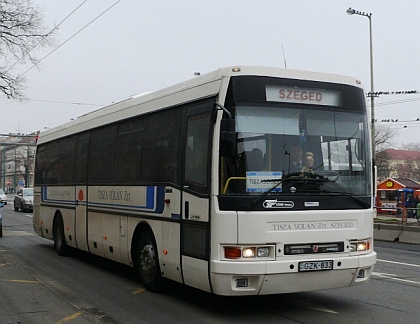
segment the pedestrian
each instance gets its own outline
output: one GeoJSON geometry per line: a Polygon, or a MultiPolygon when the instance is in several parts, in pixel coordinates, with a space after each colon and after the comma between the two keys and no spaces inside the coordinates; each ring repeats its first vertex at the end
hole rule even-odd
{"type": "Polygon", "coordinates": [[[418,216],[420,211],[419,212],[419,207],[420,199],[418,195],[418,193],[413,200],[413,208],[416,208],[414,209],[413,210],[413,217],[414,217],[418,216]]]}

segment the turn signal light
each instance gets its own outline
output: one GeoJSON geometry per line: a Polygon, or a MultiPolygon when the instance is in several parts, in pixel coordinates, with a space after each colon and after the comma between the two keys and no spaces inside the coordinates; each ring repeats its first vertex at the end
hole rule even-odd
{"type": "Polygon", "coordinates": [[[224,252],[225,250],[225,258],[232,259],[236,259],[241,257],[242,253],[241,249],[234,247],[225,247],[224,252]]]}

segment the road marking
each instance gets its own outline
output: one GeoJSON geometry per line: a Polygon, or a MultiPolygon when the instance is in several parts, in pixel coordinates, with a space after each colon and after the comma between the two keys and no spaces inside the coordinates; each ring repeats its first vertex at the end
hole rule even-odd
{"type": "Polygon", "coordinates": [[[76,313],[65,318],[64,318],[61,320],[55,323],[56,324],[61,324],[71,320],[75,319],[84,313],[81,311],[80,311],[76,313]]]}
{"type": "Polygon", "coordinates": [[[2,263],[4,264],[0,264],[0,267],[7,266],[11,264],[12,263],[2,263]]]}
{"type": "Polygon", "coordinates": [[[82,300],[70,290],[57,281],[49,277],[38,274],[34,274],[34,277],[38,280],[47,288],[67,302],[74,307],[79,310],[87,316],[91,318],[97,323],[102,324],[102,323],[113,324],[117,322],[103,312],[82,300]]]}
{"type": "Polygon", "coordinates": [[[298,307],[314,310],[328,313],[335,314],[339,314],[339,313],[330,309],[326,308],[326,307],[315,302],[311,300],[293,300],[293,305],[297,306],[298,307]]]}
{"type": "Polygon", "coordinates": [[[133,292],[131,293],[134,294],[138,294],[145,291],[147,289],[143,288],[139,288],[137,289],[133,292]]]}
{"type": "Polygon", "coordinates": [[[404,263],[402,262],[392,261],[380,259],[377,259],[377,261],[388,263],[390,263],[402,265],[416,267],[420,267],[420,265],[416,264],[404,263]]]}
{"type": "Polygon", "coordinates": [[[34,236],[35,234],[24,231],[4,231],[4,236],[34,236]]]}
{"type": "Polygon", "coordinates": [[[382,278],[387,279],[396,280],[394,281],[399,281],[407,283],[411,283],[413,284],[420,285],[420,282],[410,280],[399,278],[397,278],[397,275],[392,274],[380,273],[376,272],[372,272],[372,275],[382,278]]]}
{"type": "Polygon", "coordinates": [[[32,283],[37,284],[41,283],[38,281],[28,280],[24,280],[8,279],[0,279],[0,281],[6,282],[10,282],[25,283],[32,283]]]}

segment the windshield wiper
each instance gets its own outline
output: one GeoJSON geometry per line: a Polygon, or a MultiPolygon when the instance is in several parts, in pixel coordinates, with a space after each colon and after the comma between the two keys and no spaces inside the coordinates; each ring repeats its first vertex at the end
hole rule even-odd
{"type": "Polygon", "coordinates": [[[370,203],[368,203],[357,197],[353,196],[353,193],[342,192],[340,191],[336,191],[322,190],[323,193],[326,193],[339,194],[343,196],[349,197],[350,198],[356,202],[360,205],[365,208],[369,208],[371,206],[370,203]]]}
{"type": "Polygon", "coordinates": [[[249,204],[245,205],[245,210],[251,211],[249,210],[251,210],[261,201],[270,193],[280,185],[283,181],[283,179],[279,180],[280,179],[265,179],[264,182],[271,182],[278,181],[273,187],[263,193],[251,202],[249,204]]]}

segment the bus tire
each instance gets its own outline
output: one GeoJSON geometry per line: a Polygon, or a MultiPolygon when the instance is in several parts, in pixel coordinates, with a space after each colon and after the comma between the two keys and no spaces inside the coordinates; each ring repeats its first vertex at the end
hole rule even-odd
{"type": "Polygon", "coordinates": [[[150,230],[146,230],[141,233],[136,251],[136,260],[135,264],[140,277],[141,281],[146,289],[153,292],[161,292],[163,289],[163,279],[161,274],[158,256],[158,252],[155,239],[151,231],[150,230]]]}
{"type": "Polygon", "coordinates": [[[64,232],[64,225],[63,220],[61,215],[58,215],[54,223],[54,228],[53,232],[54,236],[54,248],[59,256],[67,256],[69,253],[69,248],[67,245],[64,232]]]}

